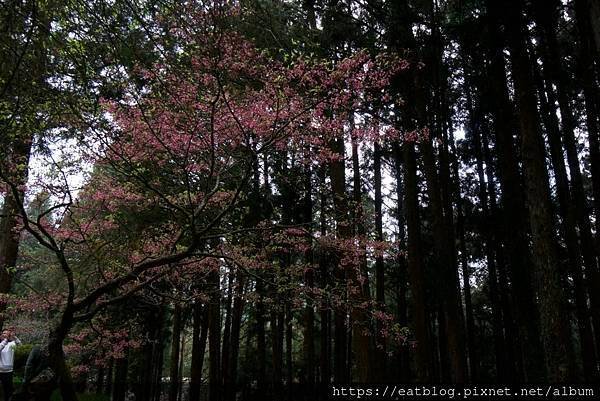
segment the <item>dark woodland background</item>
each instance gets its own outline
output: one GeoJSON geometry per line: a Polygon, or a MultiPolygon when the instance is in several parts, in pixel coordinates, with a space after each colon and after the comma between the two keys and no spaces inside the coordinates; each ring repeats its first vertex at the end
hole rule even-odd
{"type": "MultiPolygon", "coordinates": [[[[400,100],[392,106],[392,122],[400,132],[427,132],[414,140],[393,140],[363,144],[344,139],[331,142],[331,151],[342,157],[303,165],[292,151],[280,149],[253,161],[253,175],[244,191],[243,205],[227,219],[230,229],[254,227],[263,219],[288,227],[300,227],[313,239],[304,252],[274,254],[272,268],[254,271],[227,265],[204,274],[167,276],[123,297],[90,319],[68,322],[70,336],[90,335],[91,327],[117,349],[96,348],[66,335],[59,341],[78,350],[54,366],[82,392],[120,401],[132,392],[138,400],[233,400],[237,397],[280,400],[324,398],[328,383],[370,382],[471,383],[573,383],[598,381],[600,356],[600,2],[593,0],[306,0],[302,1],[240,0],[232,26],[272,58],[283,60],[304,56],[336,62],[363,49],[372,54],[390,52],[411,63],[409,68],[391,81],[386,93],[400,100]],[[317,240],[362,238],[385,245],[385,252],[363,253],[357,262],[362,281],[340,267],[345,248],[317,240]],[[299,288],[333,296],[298,295],[299,288]],[[352,306],[354,301],[369,303],[367,310],[352,306]],[[347,283],[358,285],[358,291],[348,291],[347,283]]],[[[97,97],[120,98],[119,76],[102,73],[107,65],[127,71],[153,63],[159,56],[160,15],[177,15],[178,2],[129,0],[99,1],[4,0],[0,8],[0,112],[2,181],[9,184],[3,194],[0,233],[0,292],[5,295],[3,325],[16,327],[28,343],[53,343],[55,311],[20,313],[10,302],[26,303],[38,292],[66,292],[59,249],[46,246],[21,224],[21,211],[39,215],[44,200],[31,194],[24,205],[24,187],[35,156],[58,128],[69,125],[64,112],[97,113],[97,97]],[[65,91],[50,82],[65,73],[80,85],[65,91]]],[[[266,247],[259,234],[249,233],[246,239],[255,246],[266,247]]],[[[86,255],[66,255],[74,267],[86,255]]],[[[61,387],[64,400],[75,395],[61,387]]],[[[158,218],[146,215],[127,220],[158,218]]]]}

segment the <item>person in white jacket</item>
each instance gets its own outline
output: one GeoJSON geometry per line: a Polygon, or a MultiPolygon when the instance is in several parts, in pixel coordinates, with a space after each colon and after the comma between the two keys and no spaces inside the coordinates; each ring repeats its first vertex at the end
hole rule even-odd
{"type": "Polygon", "coordinates": [[[13,392],[13,369],[15,349],[21,343],[12,330],[4,330],[0,337],[0,382],[2,383],[4,398],[5,401],[9,401],[11,399],[13,392]]]}

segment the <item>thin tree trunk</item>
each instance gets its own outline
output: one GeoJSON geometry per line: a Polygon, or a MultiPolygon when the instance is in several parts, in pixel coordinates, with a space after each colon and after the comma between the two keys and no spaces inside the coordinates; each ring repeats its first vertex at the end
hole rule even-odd
{"type": "MultiPolygon", "coordinates": [[[[350,286],[357,289],[357,294],[353,297],[350,312],[352,323],[352,343],[347,341],[346,317],[347,313],[344,307],[340,306],[335,309],[335,323],[334,376],[336,381],[342,383],[348,382],[348,374],[350,366],[347,349],[350,344],[356,361],[357,375],[356,382],[367,382],[370,373],[369,336],[365,332],[368,327],[368,320],[361,304],[368,299],[358,278],[360,264],[346,268],[340,265],[342,255],[338,255],[339,260],[335,270],[336,280],[341,283],[349,282],[350,286]]],[[[340,160],[335,160],[330,163],[330,172],[335,214],[336,232],[338,240],[348,240],[352,234],[351,224],[349,220],[349,210],[345,187],[344,144],[343,135],[333,140],[332,149],[336,155],[342,156],[340,160]]],[[[345,298],[348,294],[342,293],[340,297],[345,298]]]]}
{"type": "Polygon", "coordinates": [[[232,311],[233,290],[234,284],[234,275],[230,268],[227,274],[227,296],[225,300],[225,319],[223,333],[221,364],[221,368],[223,377],[224,393],[225,399],[227,399],[228,393],[234,384],[231,382],[229,362],[230,363],[231,333],[232,311]]]}
{"type": "Polygon", "coordinates": [[[412,297],[411,302],[413,313],[414,329],[416,344],[416,371],[417,379],[421,382],[426,383],[433,379],[434,362],[432,357],[433,343],[431,339],[428,325],[429,315],[427,310],[426,285],[424,267],[422,262],[421,241],[421,232],[419,218],[417,172],[416,158],[413,143],[404,143],[403,148],[405,193],[405,215],[407,226],[408,273],[412,297]]]}
{"type": "Polygon", "coordinates": [[[308,249],[305,256],[306,262],[310,266],[305,270],[304,281],[309,291],[309,295],[306,299],[306,306],[304,312],[303,350],[305,369],[305,380],[307,388],[307,394],[310,398],[314,396],[315,382],[315,316],[314,303],[312,294],[315,284],[315,273],[313,267],[314,260],[313,245],[313,229],[312,225],[313,219],[313,205],[312,194],[313,190],[312,179],[312,172],[310,167],[306,167],[305,172],[305,195],[303,203],[303,220],[307,225],[308,234],[307,239],[308,245],[308,249]]]}
{"type": "MultiPolygon", "coordinates": [[[[331,329],[330,306],[327,297],[322,297],[320,308],[320,327],[321,331],[320,340],[320,373],[321,391],[324,393],[327,389],[331,379],[331,329]]],[[[327,234],[326,207],[325,176],[325,170],[323,167],[318,170],[320,187],[319,189],[320,197],[319,201],[320,217],[320,235],[324,238],[327,234]]],[[[327,258],[323,249],[319,256],[320,286],[322,290],[327,290],[329,285],[329,267],[327,258]]]]}
{"type": "Polygon", "coordinates": [[[208,333],[208,306],[196,301],[192,307],[192,317],[193,321],[192,338],[192,346],[191,367],[190,376],[189,401],[200,401],[203,368],[206,345],[208,333]]]}
{"type": "Polygon", "coordinates": [[[220,362],[221,362],[221,345],[220,340],[221,336],[220,291],[220,275],[218,270],[213,270],[209,275],[209,281],[208,286],[210,293],[209,316],[208,324],[209,358],[209,399],[212,401],[220,401],[222,392],[222,378],[220,362]]]}
{"type": "Polygon", "coordinates": [[[466,332],[468,351],[470,375],[472,381],[477,383],[479,376],[479,368],[478,349],[476,343],[475,322],[474,322],[470,279],[471,281],[471,272],[467,257],[467,252],[465,234],[465,220],[460,195],[458,195],[456,208],[457,210],[457,226],[460,254],[460,261],[463,278],[463,288],[466,319],[466,332]]]}
{"type": "Polygon", "coordinates": [[[182,325],[183,326],[182,330],[180,350],[179,363],[179,376],[180,378],[178,388],[177,400],[182,401],[183,387],[184,368],[185,354],[185,350],[186,339],[185,332],[185,321],[188,320],[184,318],[182,325]]]}
{"type": "Polygon", "coordinates": [[[427,178],[431,213],[433,218],[434,244],[436,259],[436,266],[439,270],[443,313],[445,317],[447,345],[451,364],[451,381],[459,383],[465,382],[467,375],[465,361],[464,332],[460,297],[457,286],[456,273],[451,247],[444,216],[443,207],[439,184],[439,179],[436,169],[431,144],[426,142],[421,147],[423,153],[425,174],[427,178]]]}
{"type": "MultiPolygon", "coordinates": [[[[361,294],[364,294],[365,301],[370,299],[370,284],[368,267],[366,243],[365,242],[367,234],[364,222],[363,195],[363,184],[361,174],[359,159],[359,150],[358,143],[353,130],[352,135],[352,148],[351,152],[353,177],[353,230],[357,238],[358,245],[360,248],[360,257],[358,263],[359,265],[357,271],[359,275],[358,280],[361,284],[361,294]]],[[[379,357],[381,356],[379,352],[374,352],[369,365],[379,370],[378,363],[379,357]]],[[[373,373],[373,377],[381,377],[382,370],[373,373]]],[[[371,331],[371,327],[368,327],[363,329],[371,331]]],[[[354,120],[349,123],[354,125],[354,120]]]]}
{"type": "MultiPolygon", "coordinates": [[[[374,144],[373,167],[374,172],[375,212],[375,237],[377,241],[383,242],[383,219],[382,206],[383,202],[382,197],[382,179],[381,162],[382,152],[380,143],[376,140],[374,144]]],[[[383,322],[380,320],[376,320],[376,336],[377,349],[375,353],[377,356],[378,362],[376,366],[377,376],[382,380],[386,379],[387,362],[386,364],[387,354],[386,339],[383,333],[383,322]]],[[[376,304],[379,311],[385,311],[385,268],[383,254],[377,254],[375,262],[376,290],[376,304]]]]}
{"type": "Polygon", "coordinates": [[[182,329],[182,307],[177,302],[174,307],[172,332],[171,341],[171,347],[169,371],[169,401],[177,401],[179,382],[179,371],[180,341],[182,329]]]}
{"type": "Polygon", "coordinates": [[[286,370],[285,368],[286,376],[286,400],[291,401],[293,394],[293,359],[292,355],[293,327],[293,314],[291,306],[289,302],[286,302],[285,317],[285,362],[286,370]]]}
{"type": "MultiPolygon", "coordinates": [[[[397,281],[396,285],[397,309],[398,324],[403,328],[408,327],[407,286],[407,267],[406,258],[404,251],[406,248],[406,241],[404,195],[404,186],[402,174],[402,153],[399,143],[395,142],[393,145],[393,152],[395,168],[396,189],[397,199],[397,213],[396,217],[398,224],[398,240],[400,252],[398,253],[397,264],[397,281]]],[[[409,343],[405,342],[398,345],[397,358],[398,356],[398,378],[403,382],[407,382],[411,379],[410,358],[408,344],[409,343]]]]}
{"type": "Polygon", "coordinates": [[[277,311],[273,311],[271,314],[270,326],[271,332],[272,357],[271,361],[272,371],[272,379],[273,401],[282,400],[282,385],[283,363],[283,342],[281,341],[283,338],[283,330],[282,319],[280,319],[281,312],[277,311]]]}
{"type": "MultiPolygon", "coordinates": [[[[495,326],[505,331],[503,337],[497,339],[504,351],[499,357],[504,370],[498,371],[498,380],[505,382],[515,382],[517,378],[515,355],[515,338],[517,331],[515,327],[513,310],[510,300],[509,287],[507,281],[506,266],[503,247],[500,241],[503,237],[502,232],[496,228],[502,225],[499,222],[500,218],[497,205],[497,193],[494,175],[492,171],[494,163],[491,155],[487,130],[482,130],[481,135],[482,139],[483,155],[486,165],[487,188],[489,203],[489,218],[494,229],[484,228],[492,248],[488,252],[489,258],[495,256],[497,262],[489,264],[490,298],[493,303],[500,306],[495,307],[494,319],[501,318],[501,323],[496,322],[495,326]]],[[[502,336],[502,330],[495,335],[502,336]]]]}
{"type": "Polygon", "coordinates": [[[230,371],[229,375],[231,384],[231,388],[227,390],[229,395],[228,401],[233,401],[235,399],[237,384],[238,359],[240,346],[240,335],[244,302],[243,295],[244,297],[245,278],[243,272],[239,271],[236,277],[236,286],[235,284],[231,329],[231,345],[229,369],[230,371]]]}
{"type": "MultiPolygon", "coordinates": [[[[493,332],[496,369],[499,381],[506,380],[507,370],[505,363],[505,344],[502,323],[502,315],[501,306],[498,293],[498,283],[494,248],[491,236],[491,231],[488,226],[490,224],[491,218],[489,209],[488,192],[486,187],[481,135],[481,116],[479,111],[473,103],[471,93],[471,88],[466,88],[467,94],[467,106],[469,110],[470,130],[473,137],[473,145],[475,153],[478,181],[479,199],[482,209],[484,223],[482,229],[482,235],[484,243],[488,272],[488,281],[489,291],[492,313],[492,328],[493,332]]],[[[471,311],[471,316],[467,315],[467,327],[472,326],[473,316],[471,311]]],[[[477,376],[472,372],[473,379],[477,381],[477,376]]],[[[455,168],[455,174],[458,174],[458,165],[455,168]]],[[[472,330],[468,328],[469,333],[472,330]]]]}

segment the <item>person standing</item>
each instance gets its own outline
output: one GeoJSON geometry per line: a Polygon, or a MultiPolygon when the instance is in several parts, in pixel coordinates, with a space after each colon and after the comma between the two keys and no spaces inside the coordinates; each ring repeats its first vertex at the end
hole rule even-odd
{"type": "Polygon", "coordinates": [[[5,401],[9,401],[11,399],[13,392],[13,369],[15,349],[21,342],[15,335],[13,331],[9,330],[4,330],[0,337],[0,381],[2,384],[4,397],[5,401]]]}

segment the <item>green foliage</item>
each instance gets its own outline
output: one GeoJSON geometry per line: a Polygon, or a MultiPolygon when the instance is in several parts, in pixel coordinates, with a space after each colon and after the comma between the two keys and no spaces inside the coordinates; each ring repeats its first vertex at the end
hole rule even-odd
{"type": "Polygon", "coordinates": [[[17,346],[15,350],[14,363],[14,369],[19,372],[23,370],[25,366],[29,354],[34,346],[33,344],[22,344],[17,346]]]}

